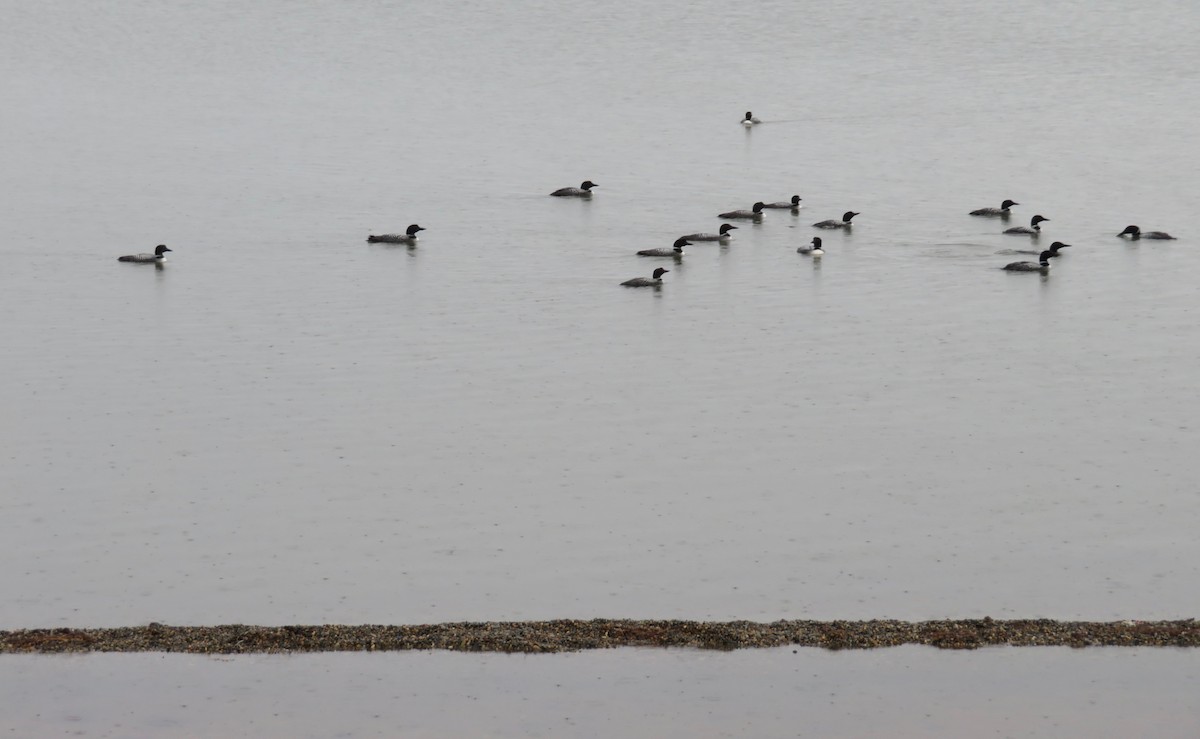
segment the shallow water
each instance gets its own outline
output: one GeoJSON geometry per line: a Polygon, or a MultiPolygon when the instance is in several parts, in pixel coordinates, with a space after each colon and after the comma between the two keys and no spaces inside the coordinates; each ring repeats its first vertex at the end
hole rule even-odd
{"type": "Polygon", "coordinates": [[[607,616],[645,618],[1181,617],[1199,610],[1195,368],[1200,357],[1193,182],[1200,160],[1194,132],[1198,10],[1164,0],[1060,6],[926,1],[889,9],[851,3],[758,3],[754,13],[722,3],[441,5],[236,3],[10,6],[0,27],[0,132],[7,141],[0,342],[5,347],[0,482],[0,623],[17,626],[207,623],[407,622],[607,616]],[[696,245],[656,292],[616,286],[659,264],[632,254],[720,224],[715,213],[800,193],[806,208],[741,226],[731,246],[696,245]],[[1004,224],[964,215],[1009,197],[1020,202],[1011,225],[1047,215],[1044,240],[1073,243],[1047,277],[999,271],[1030,240],[998,234],[1004,224]],[[809,223],[860,210],[853,233],[824,233],[827,255],[817,263],[794,252],[815,233],[809,223]],[[428,228],[417,249],[365,244],[365,236],[416,222],[428,228]],[[1113,236],[1128,223],[1176,232],[1177,242],[1126,244],[1113,236]],[[114,261],[160,242],[175,249],[164,270],[114,261]],[[601,185],[590,203],[545,197],[588,177],[601,185]],[[749,131],[737,124],[747,107],[766,122],[749,131]]]}
{"type": "Polygon", "coordinates": [[[1191,651],[1164,649],[992,649],[950,653],[906,646],[894,649],[832,653],[813,649],[777,649],[719,653],[684,650],[623,650],[532,656],[437,653],[323,654],[207,658],[188,655],[90,655],[85,657],[3,656],[0,685],[12,701],[0,724],[16,735],[76,734],[101,737],[289,736],[522,737],[659,737],[731,736],[944,737],[983,736],[1194,737],[1200,727],[1200,714],[1193,696],[1198,667],[1191,651]]]}

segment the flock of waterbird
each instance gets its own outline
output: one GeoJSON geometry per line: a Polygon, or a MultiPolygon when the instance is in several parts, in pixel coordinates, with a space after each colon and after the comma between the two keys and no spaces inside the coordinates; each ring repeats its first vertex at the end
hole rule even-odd
{"type": "MultiPolygon", "coordinates": [[[[678,237],[670,249],[659,248],[637,251],[638,256],[682,259],[685,248],[696,241],[717,241],[726,245],[732,238],[730,231],[738,227],[728,223],[723,223],[718,234],[700,233],[678,237]]],[[[1072,246],[1056,240],[1045,250],[1009,250],[1003,253],[1038,254],[1038,261],[1020,261],[1007,264],[1001,269],[1008,271],[1048,273],[1050,260],[1059,256],[1060,250],[1072,246]]],[[[757,202],[748,210],[738,210],[717,214],[721,219],[741,219],[760,222],[766,209],[788,209],[797,214],[802,207],[800,195],[795,195],[788,201],[771,203],[757,202]]],[[[969,212],[970,216],[1007,220],[1011,215],[1011,208],[1019,203],[1006,198],[999,208],[981,208],[969,212]]],[[[840,219],[830,219],[813,223],[812,228],[850,231],[853,227],[853,219],[861,213],[847,210],[840,219]]],[[[1051,220],[1039,214],[1032,217],[1029,226],[1012,227],[1004,230],[1004,234],[1026,236],[1036,240],[1041,234],[1041,223],[1051,220]]],[[[1142,232],[1137,225],[1130,225],[1116,236],[1134,241],[1143,239],[1174,240],[1173,236],[1161,231],[1142,232]]],[[[664,268],[656,268],[650,277],[633,278],[620,284],[630,287],[652,287],[662,285],[662,276],[670,271],[664,268]]],[[[822,237],[813,236],[811,243],[799,246],[796,252],[816,259],[825,254],[822,237]]],[[[579,188],[563,188],[550,194],[556,196],[591,197],[595,183],[587,181],[579,188]]],[[[749,126],[759,121],[748,111],[742,123],[749,126]]]]}
{"type": "MultiPolygon", "coordinates": [[[[677,238],[671,247],[640,250],[636,254],[643,257],[682,259],[685,247],[697,242],[717,242],[726,246],[733,238],[731,231],[739,228],[727,222],[722,223],[717,233],[692,233],[677,238]]],[[[750,209],[740,209],[718,214],[720,219],[762,222],[764,210],[787,210],[797,215],[802,207],[800,195],[793,195],[790,200],[770,203],[755,202],[750,209]]],[[[1007,264],[1002,269],[1009,271],[1048,273],[1051,260],[1059,256],[1060,250],[1072,246],[1056,240],[1045,250],[1011,250],[1004,253],[1038,254],[1038,261],[1020,261],[1007,264]]],[[[416,247],[419,232],[427,229],[412,223],[403,234],[394,233],[368,236],[368,243],[402,244],[416,247]]],[[[1142,231],[1137,225],[1129,225],[1116,236],[1132,241],[1145,240],[1175,240],[1173,236],[1161,231],[1142,231]]],[[[154,252],[120,256],[117,261],[161,265],[170,249],[164,245],[158,245],[154,252]]],[[[1041,224],[1051,219],[1038,214],[1031,217],[1029,226],[1018,226],[1005,229],[1004,234],[1032,237],[1035,241],[1041,234],[1041,224]]],[[[1011,208],[1020,204],[1010,199],[1005,199],[999,208],[981,208],[969,212],[970,216],[1008,220],[1011,215],[1011,208]]],[[[817,229],[850,231],[858,212],[845,211],[840,219],[822,220],[811,225],[817,229]]],[[[586,179],[579,187],[560,188],[549,194],[554,197],[592,198],[596,183],[586,179]]],[[[663,275],[670,271],[660,267],[654,270],[651,277],[637,277],[621,282],[622,287],[661,287],[663,275]]],[[[811,243],[800,246],[797,252],[815,259],[825,255],[822,238],[814,236],[811,243]]],[[[762,122],[748,110],[740,123],[748,128],[762,122]]]]}

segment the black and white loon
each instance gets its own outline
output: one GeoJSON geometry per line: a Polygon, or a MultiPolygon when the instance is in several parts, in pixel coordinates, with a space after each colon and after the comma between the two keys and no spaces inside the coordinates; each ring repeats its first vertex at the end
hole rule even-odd
{"type": "Polygon", "coordinates": [[[797,211],[803,207],[799,202],[803,199],[798,195],[793,195],[790,201],[784,201],[764,204],[764,208],[773,209],[789,209],[795,211],[797,211]]]}
{"type": "Polygon", "coordinates": [[[674,243],[671,249],[659,248],[643,250],[637,252],[638,256],[659,257],[665,257],[682,258],[684,255],[684,246],[692,245],[686,238],[680,237],[674,243]]]}
{"type": "Polygon", "coordinates": [[[164,245],[158,245],[155,249],[154,253],[142,253],[131,255],[126,255],[118,257],[118,261],[122,262],[145,263],[160,263],[165,260],[165,252],[173,251],[164,245]]]}
{"type": "Polygon", "coordinates": [[[560,197],[592,197],[591,189],[599,186],[590,180],[586,180],[577,188],[573,187],[561,188],[550,193],[551,196],[560,197]]]}
{"type": "Polygon", "coordinates": [[[826,220],[812,224],[815,228],[830,229],[836,229],[841,228],[849,230],[852,226],[851,220],[860,213],[850,211],[846,211],[843,215],[841,220],[826,220]]]}
{"type": "Polygon", "coordinates": [[[1003,231],[1004,234],[1027,235],[1037,236],[1041,233],[1040,223],[1051,220],[1040,215],[1034,215],[1031,219],[1029,227],[1013,227],[1003,231]]]}
{"type": "Polygon", "coordinates": [[[1136,241],[1142,239],[1165,240],[1175,240],[1175,238],[1167,233],[1159,231],[1153,231],[1143,232],[1137,225],[1128,225],[1122,232],[1118,234],[1119,237],[1126,238],[1132,241],[1136,241]]]}
{"type": "Polygon", "coordinates": [[[1050,268],[1050,264],[1049,260],[1053,255],[1051,251],[1048,250],[1041,252],[1038,263],[1027,261],[1016,262],[1007,264],[1003,269],[1009,271],[1036,272],[1047,273],[1050,268]]]}
{"type": "Polygon", "coordinates": [[[797,250],[798,253],[805,254],[814,257],[819,257],[823,255],[824,251],[822,245],[822,239],[819,237],[813,237],[811,245],[802,245],[797,250]]]}
{"type": "Polygon", "coordinates": [[[1035,254],[1039,255],[1043,253],[1049,253],[1050,258],[1060,257],[1059,250],[1063,248],[1067,248],[1073,246],[1059,241],[1055,241],[1044,252],[1031,250],[1005,250],[1004,253],[1019,254],[1035,254]]]}
{"type": "Polygon", "coordinates": [[[368,243],[385,243],[408,244],[415,244],[418,240],[417,233],[426,229],[416,224],[412,224],[406,230],[406,234],[393,234],[369,235],[367,239],[368,243]]]}
{"type": "Polygon", "coordinates": [[[730,231],[739,228],[731,224],[725,223],[720,226],[719,233],[697,233],[685,235],[680,237],[691,242],[704,241],[718,241],[722,243],[727,243],[732,237],[730,231]]]}
{"type": "Polygon", "coordinates": [[[1006,199],[1002,203],[1000,208],[982,208],[971,211],[969,215],[983,217],[993,217],[1008,218],[1011,214],[1010,207],[1016,205],[1020,204],[1010,199],[1006,199]]]}
{"type": "Polygon", "coordinates": [[[746,210],[742,209],[719,214],[718,217],[729,219],[749,219],[758,220],[762,218],[762,211],[765,206],[762,201],[754,203],[751,210],[746,210]]]}
{"type": "Polygon", "coordinates": [[[662,275],[670,271],[661,267],[654,270],[652,278],[640,277],[630,279],[621,283],[622,286],[637,287],[652,287],[662,285],[662,275]]]}

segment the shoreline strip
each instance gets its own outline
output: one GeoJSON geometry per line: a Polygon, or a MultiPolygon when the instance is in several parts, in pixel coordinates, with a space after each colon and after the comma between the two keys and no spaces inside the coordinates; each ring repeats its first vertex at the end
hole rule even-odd
{"type": "Polygon", "coordinates": [[[84,629],[70,628],[0,630],[0,653],[168,652],[210,654],[436,650],[471,652],[552,653],[623,647],[663,647],[721,650],[797,646],[830,649],[870,649],[916,644],[945,649],[973,649],[986,646],[1073,646],[1200,647],[1200,622],[1195,620],[1094,622],[1049,620],[997,620],[985,618],[913,622],[890,620],[846,621],[789,620],[764,623],[747,621],[707,622],[671,620],[566,620],[515,622],[467,622],[415,625],[171,626],[157,623],[134,627],[84,629]]]}

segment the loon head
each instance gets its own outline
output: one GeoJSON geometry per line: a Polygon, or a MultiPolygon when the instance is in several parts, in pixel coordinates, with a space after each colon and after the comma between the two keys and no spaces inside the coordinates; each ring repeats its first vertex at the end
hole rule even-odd
{"type": "Polygon", "coordinates": [[[1050,245],[1049,249],[1049,253],[1053,254],[1057,254],[1060,249],[1065,248],[1072,246],[1059,241],[1055,241],[1050,245]]]}
{"type": "Polygon", "coordinates": [[[664,268],[656,268],[653,273],[653,279],[661,279],[662,275],[670,271],[664,268]]]}
{"type": "Polygon", "coordinates": [[[1047,268],[1050,266],[1049,259],[1054,256],[1054,252],[1047,250],[1042,252],[1039,256],[1039,260],[1040,264],[1043,268],[1047,268]]]}
{"type": "Polygon", "coordinates": [[[1004,210],[1008,210],[1012,206],[1020,204],[1010,199],[1006,199],[1002,202],[1001,209],[1004,210]]]}
{"type": "Polygon", "coordinates": [[[685,239],[686,238],[681,237],[674,242],[673,247],[676,252],[682,252],[684,246],[692,245],[693,244],[685,239]]]}
{"type": "Polygon", "coordinates": [[[1038,229],[1041,222],[1049,221],[1050,219],[1044,217],[1040,215],[1034,215],[1031,219],[1030,226],[1035,229],[1038,229]]]}
{"type": "Polygon", "coordinates": [[[764,207],[764,203],[760,201],[755,203],[752,207],[752,211],[755,213],[761,213],[764,207]]]}
{"type": "Polygon", "coordinates": [[[747,111],[743,120],[746,122],[752,122],[753,118],[752,113],[751,111],[747,111]]]}
{"type": "Polygon", "coordinates": [[[791,199],[791,202],[793,206],[795,206],[799,204],[802,198],[798,195],[793,195],[791,199]]]}
{"type": "Polygon", "coordinates": [[[173,251],[166,246],[161,244],[155,247],[155,256],[162,257],[166,251],[167,252],[173,251]]]}
{"type": "Polygon", "coordinates": [[[849,223],[855,216],[861,214],[856,212],[848,211],[843,214],[842,221],[845,223],[849,223]]]}
{"type": "Polygon", "coordinates": [[[725,235],[731,230],[737,229],[737,227],[729,223],[725,223],[720,226],[719,235],[725,235]]]}
{"type": "Polygon", "coordinates": [[[409,236],[414,236],[420,231],[426,230],[426,229],[416,224],[411,224],[406,230],[406,234],[409,236]]]}
{"type": "Polygon", "coordinates": [[[1124,236],[1128,235],[1137,238],[1140,234],[1140,228],[1135,225],[1128,225],[1123,231],[1118,234],[1118,236],[1124,236]]]}
{"type": "Polygon", "coordinates": [[[812,245],[813,249],[822,249],[822,241],[821,237],[812,237],[812,245]]]}
{"type": "Polygon", "coordinates": [[[580,189],[588,191],[593,188],[598,186],[597,184],[589,180],[585,180],[585,181],[581,183],[580,189]]]}

